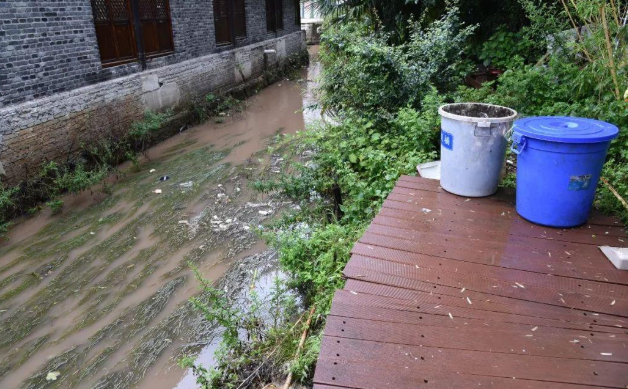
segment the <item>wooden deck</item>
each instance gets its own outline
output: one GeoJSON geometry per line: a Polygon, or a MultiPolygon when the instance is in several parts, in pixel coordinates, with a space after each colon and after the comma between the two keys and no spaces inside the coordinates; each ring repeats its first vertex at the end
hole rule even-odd
{"type": "Polygon", "coordinates": [[[546,228],[534,225],[520,218],[514,209],[514,195],[502,192],[490,198],[468,199],[445,193],[436,181],[413,177],[402,177],[369,228],[355,246],[344,273],[348,280],[344,289],[336,292],[325,330],[314,380],[316,389],[359,388],[363,389],[470,388],[534,388],[545,389],[628,388],[628,271],[617,271],[598,249],[599,245],[628,246],[628,238],[616,219],[595,214],[587,225],[568,230],[546,228]]]}

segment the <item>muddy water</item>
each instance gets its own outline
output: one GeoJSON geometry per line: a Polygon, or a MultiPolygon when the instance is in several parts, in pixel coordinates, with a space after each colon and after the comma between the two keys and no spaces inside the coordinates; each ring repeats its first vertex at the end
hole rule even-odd
{"type": "Polygon", "coordinates": [[[264,196],[250,190],[249,182],[264,174],[272,175],[281,170],[284,162],[265,151],[277,140],[277,134],[303,130],[306,122],[317,118],[317,112],[304,113],[302,109],[314,103],[313,84],[319,65],[314,59],[309,68],[303,69],[300,79],[279,81],[248,100],[244,112],[222,117],[219,124],[215,119],[177,135],[152,148],[138,168],[114,181],[113,194],[106,196],[95,189],[77,196],[66,197],[64,214],[54,216],[44,212],[19,222],[10,232],[10,241],[0,245],[0,388],[114,388],[189,389],[197,387],[190,374],[176,366],[176,361],[185,354],[201,352],[202,360],[211,361],[211,347],[201,347],[209,342],[215,330],[192,310],[187,300],[199,291],[189,265],[195,265],[204,277],[215,280],[239,270],[230,265],[239,260],[256,266],[272,262],[272,255],[258,239],[253,230],[290,205],[276,195],[264,196]],[[46,380],[48,372],[59,372],[57,380],[46,380]],[[168,175],[170,179],[161,183],[159,177],[168,175]]]}

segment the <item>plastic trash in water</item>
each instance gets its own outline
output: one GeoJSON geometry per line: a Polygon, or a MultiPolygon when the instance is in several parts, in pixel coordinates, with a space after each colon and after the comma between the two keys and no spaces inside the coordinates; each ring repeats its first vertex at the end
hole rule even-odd
{"type": "Polygon", "coordinates": [[[194,181],[188,181],[190,182],[180,183],[179,186],[183,188],[188,188],[192,187],[194,183],[192,182],[194,181]]]}
{"type": "Polygon", "coordinates": [[[158,179],[162,182],[168,181],[171,178],[168,176],[163,176],[158,179]]]}

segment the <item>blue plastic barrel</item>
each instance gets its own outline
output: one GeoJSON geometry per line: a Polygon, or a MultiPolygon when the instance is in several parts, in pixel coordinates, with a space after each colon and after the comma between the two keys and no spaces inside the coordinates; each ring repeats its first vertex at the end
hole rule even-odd
{"type": "Polygon", "coordinates": [[[579,226],[587,221],[593,204],[596,189],[610,143],[620,133],[616,126],[596,120],[572,117],[531,117],[515,121],[514,128],[512,150],[517,156],[517,170],[516,209],[520,216],[534,223],[546,226],[563,228],[579,226]]]}

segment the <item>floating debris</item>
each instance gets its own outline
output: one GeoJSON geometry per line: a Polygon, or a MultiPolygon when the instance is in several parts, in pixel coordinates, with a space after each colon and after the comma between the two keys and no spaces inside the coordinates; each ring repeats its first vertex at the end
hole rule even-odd
{"type": "Polygon", "coordinates": [[[56,371],[51,371],[50,373],[49,371],[46,377],[46,380],[49,381],[56,381],[60,374],[60,372],[56,371]]]}
{"type": "Polygon", "coordinates": [[[162,182],[168,181],[171,178],[168,176],[163,176],[158,179],[162,182]]]}
{"type": "Polygon", "coordinates": [[[162,190],[161,189],[157,189],[152,193],[158,194],[162,194],[162,190]]]}
{"type": "Polygon", "coordinates": [[[149,173],[154,173],[156,170],[157,169],[150,169],[149,173]]]}
{"type": "Polygon", "coordinates": [[[192,187],[194,183],[192,182],[194,181],[187,181],[189,182],[181,183],[178,185],[183,188],[188,188],[192,187]]]}

